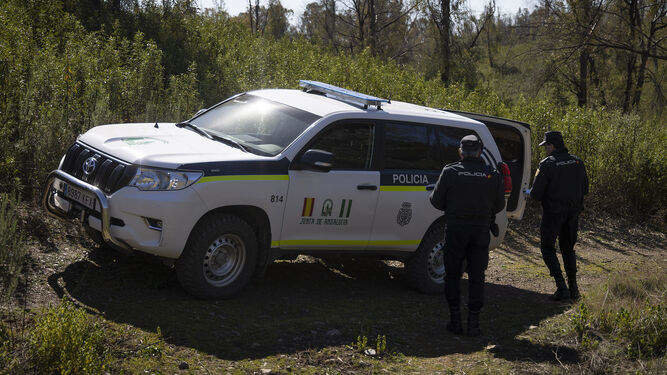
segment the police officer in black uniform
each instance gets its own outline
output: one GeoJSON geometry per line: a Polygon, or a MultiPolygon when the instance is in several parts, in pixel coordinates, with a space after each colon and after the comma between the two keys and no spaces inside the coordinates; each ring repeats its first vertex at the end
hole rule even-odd
{"type": "Polygon", "coordinates": [[[529,192],[530,197],[541,202],[543,210],[540,232],[541,236],[541,250],[543,258],[556,284],[557,289],[550,299],[559,301],[571,298],[577,300],[580,296],[576,280],[576,260],[574,248],[577,237],[579,215],[583,207],[584,195],[588,194],[588,180],[584,164],[582,160],[570,154],[564,144],[561,133],[557,131],[548,131],[540,145],[545,147],[547,157],[540,162],[532,188],[529,192]],[[565,283],[556,253],[555,242],[558,237],[559,243],[569,287],[565,283]]]}
{"type": "Polygon", "coordinates": [[[446,228],[445,233],[445,292],[450,311],[450,321],[447,325],[448,330],[457,334],[462,334],[460,302],[460,279],[462,275],[462,262],[467,259],[469,280],[468,317],[467,334],[475,337],[481,333],[479,326],[479,316],[483,303],[483,294],[485,274],[489,259],[490,225],[490,218],[503,209],[505,205],[503,185],[499,173],[481,160],[482,143],[475,135],[468,135],[461,140],[459,151],[462,161],[445,166],[430,197],[431,202],[435,208],[445,211],[446,228]]]}

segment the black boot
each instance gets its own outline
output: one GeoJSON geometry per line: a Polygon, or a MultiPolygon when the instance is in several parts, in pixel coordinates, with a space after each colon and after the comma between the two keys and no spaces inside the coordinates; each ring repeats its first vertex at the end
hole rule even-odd
{"type": "Polygon", "coordinates": [[[461,320],[461,313],[459,307],[450,307],[450,320],[446,327],[447,330],[455,334],[459,335],[463,333],[463,330],[461,320]]]}
{"type": "Polygon", "coordinates": [[[576,301],[580,299],[580,295],[576,279],[576,275],[568,275],[568,283],[569,287],[570,297],[572,300],[576,301]]]}
{"type": "Polygon", "coordinates": [[[473,337],[481,335],[481,331],[479,325],[479,312],[477,311],[478,312],[469,311],[468,315],[467,330],[467,335],[469,336],[473,336],[473,337]]]}
{"type": "Polygon", "coordinates": [[[566,300],[570,298],[570,292],[562,276],[558,277],[554,277],[556,283],[557,289],[555,293],[549,298],[552,300],[557,301],[561,301],[566,300]]]}

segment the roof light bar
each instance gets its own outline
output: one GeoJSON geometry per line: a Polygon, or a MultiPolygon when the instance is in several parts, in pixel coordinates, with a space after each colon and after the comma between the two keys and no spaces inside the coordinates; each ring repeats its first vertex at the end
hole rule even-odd
{"type": "Polygon", "coordinates": [[[349,102],[353,102],[357,104],[363,105],[365,109],[369,106],[376,106],[378,110],[381,109],[382,103],[390,103],[390,100],[380,98],[349,90],[328,84],[316,81],[300,80],[299,85],[306,91],[315,91],[323,93],[333,99],[349,102]]]}

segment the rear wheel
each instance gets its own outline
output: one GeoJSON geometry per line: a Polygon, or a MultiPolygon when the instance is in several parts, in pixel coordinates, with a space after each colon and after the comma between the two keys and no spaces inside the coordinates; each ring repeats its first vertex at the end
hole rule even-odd
{"type": "Polygon", "coordinates": [[[445,273],[444,258],[444,224],[438,224],[431,228],[424,238],[413,256],[405,263],[407,281],[410,286],[423,293],[430,294],[440,294],[444,292],[444,277],[445,273]]]}
{"type": "Polygon", "coordinates": [[[195,227],[181,256],[175,263],[178,279],[185,290],[197,297],[206,299],[229,298],[241,291],[250,281],[257,262],[258,245],[256,235],[251,226],[239,217],[229,214],[220,214],[206,217],[195,227]]]}

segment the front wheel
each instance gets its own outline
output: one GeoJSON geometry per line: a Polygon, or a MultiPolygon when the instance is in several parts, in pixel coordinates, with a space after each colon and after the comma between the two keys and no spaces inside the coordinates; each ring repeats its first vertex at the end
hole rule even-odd
{"type": "Polygon", "coordinates": [[[415,253],[405,264],[407,281],[410,286],[425,294],[440,294],[444,292],[444,278],[445,274],[444,255],[445,250],[444,235],[444,224],[438,224],[432,227],[421,242],[415,253]]]}
{"type": "Polygon", "coordinates": [[[197,297],[206,299],[229,298],[241,291],[250,281],[256,265],[258,248],[256,234],[248,223],[235,215],[225,214],[208,216],[195,226],[181,257],[175,263],[178,279],[185,290],[197,297]]]}

